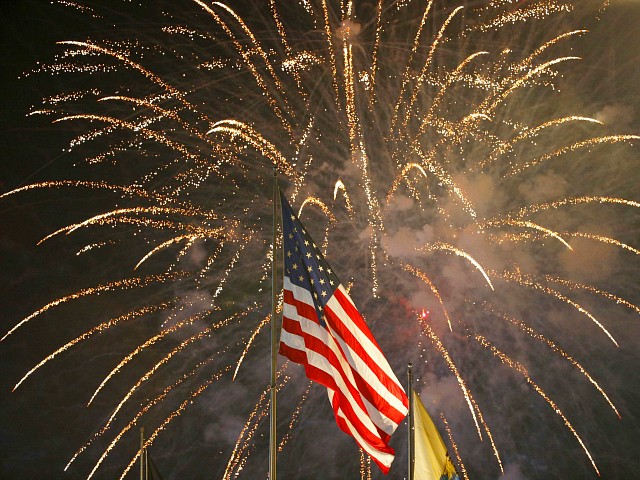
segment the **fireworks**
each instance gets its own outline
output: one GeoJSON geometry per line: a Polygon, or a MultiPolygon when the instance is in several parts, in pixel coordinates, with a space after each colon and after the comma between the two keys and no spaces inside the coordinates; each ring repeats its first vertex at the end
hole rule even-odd
{"type": "MultiPolygon", "coordinates": [[[[214,478],[261,478],[266,476],[265,418],[268,413],[268,325],[271,320],[271,182],[275,165],[281,184],[331,264],[344,279],[397,373],[410,361],[421,379],[417,384],[446,433],[465,478],[491,478],[518,464],[531,479],[542,473],[536,466],[566,458],[593,477],[610,465],[581,414],[585,408],[624,424],[623,411],[607,384],[608,373],[589,358],[590,343],[614,357],[625,346],[617,316],[638,320],[638,296],[628,277],[638,264],[637,223],[624,221],[640,212],[635,183],[624,178],[635,167],[609,168],[605,156],[629,157],[640,135],[612,132],[606,122],[572,104],[571,76],[582,63],[574,45],[588,36],[585,18],[604,14],[608,2],[544,0],[440,1],[327,0],[219,2],[192,0],[182,4],[121,6],[59,2],[90,22],[87,34],[60,41],[56,58],[29,75],[53,75],[56,91],[31,111],[75,132],[65,156],[74,165],[65,178],[40,181],[2,194],[0,202],[50,190],[78,197],[68,222],[57,226],[40,241],[50,252],[70,243],[80,261],[94,254],[98,265],[72,279],[83,287],[58,294],[4,330],[2,344],[39,335],[45,322],[58,322],[54,346],[15,380],[14,396],[28,395],[31,382],[43,382],[60,357],[93,359],[92,344],[108,357],[83,371],[87,390],[70,389],[68,402],[89,403],[85,415],[92,424],[60,464],[89,477],[126,475],[138,457],[135,429],[143,424],[150,433],[145,445],[163,453],[175,476],[189,477],[206,470],[214,478]],[[557,434],[564,451],[549,454],[543,437],[557,434]],[[64,323],[75,307],[83,313],[83,325],[64,323]],[[570,395],[573,383],[596,403],[570,395]],[[571,378],[572,386],[558,386],[556,371],[571,378]],[[524,448],[519,437],[525,427],[532,440],[524,448]],[[99,192],[98,199],[82,204],[87,192],[99,192]]],[[[348,457],[326,470],[327,478],[376,478],[376,468],[333,428],[325,396],[303,380],[299,368],[279,363],[279,453],[283,476],[307,476],[339,455],[348,457]],[[317,448],[318,434],[332,445],[317,448]]],[[[401,457],[405,440],[400,432],[393,439],[401,457]]],[[[392,471],[400,478],[406,465],[397,459],[392,471]]]]}

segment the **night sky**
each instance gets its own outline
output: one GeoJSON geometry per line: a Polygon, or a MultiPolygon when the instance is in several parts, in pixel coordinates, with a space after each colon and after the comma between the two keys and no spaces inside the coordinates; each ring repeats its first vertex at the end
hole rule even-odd
{"type": "MultiPolygon", "coordinates": [[[[146,287],[143,299],[135,289],[84,298],[51,309],[0,343],[0,479],[84,479],[108,442],[100,438],[67,473],[62,470],[76,450],[100,428],[122,396],[160,356],[127,365],[89,408],[85,404],[99,383],[120,360],[160,328],[162,316],[109,331],[61,355],[32,376],[12,394],[12,388],[23,375],[55,349],[94,326],[140,306],[153,305],[180,295],[191,314],[211,300],[211,296],[197,297],[182,284],[168,288],[146,287]]],[[[134,231],[101,230],[98,234],[61,235],[37,247],[37,242],[57,229],[122,204],[112,192],[87,189],[55,188],[25,192],[0,199],[0,334],[56,298],[115,279],[161,273],[172,257],[162,253],[140,272],[131,270],[146,251],[167,237],[160,235],[154,243],[132,247],[122,240],[134,231]],[[82,247],[98,240],[115,246],[76,256],[82,247]]],[[[52,117],[26,114],[44,98],[60,91],[93,87],[86,79],[75,84],[70,74],[29,73],[64,50],[55,41],[109,35],[109,30],[86,14],[43,0],[3,2],[0,132],[0,194],[34,182],[72,178],[121,180],[136,178],[142,166],[115,166],[113,179],[104,165],[75,167],[89,150],[67,152],[70,140],[83,130],[71,121],[52,125],[52,117]]],[[[540,360],[547,350],[531,347],[506,330],[499,333],[507,345],[522,345],[522,356],[546,384],[588,444],[604,479],[633,479],[640,470],[640,393],[639,314],[600,302],[594,309],[621,345],[616,347],[584,319],[563,318],[559,310],[545,312],[548,300],[531,301],[531,319],[547,313],[553,321],[548,335],[557,334],[567,351],[586,366],[617,406],[622,417],[619,421],[591,386],[567,367],[547,369],[540,360]]],[[[458,386],[433,350],[425,367],[418,371],[422,396],[447,414],[471,479],[597,478],[583,451],[561,422],[520,377],[506,374],[495,360],[478,370],[474,354],[454,349],[463,367],[472,370],[480,404],[493,404],[487,415],[506,470],[502,477],[486,440],[479,442],[458,386]]],[[[560,79],[564,102],[573,103],[575,113],[597,117],[611,127],[607,132],[640,135],[640,0],[612,0],[608,10],[580,23],[589,26],[590,35],[574,40],[572,53],[584,59],[560,79]]],[[[255,405],[268,381],[263,354],[248,355],[235,383],[227,376],[204,393],[149,449],[164,478],[222,478],[239,433],[255,405]]],[[[281,456],[283,478],[359,478],[359,451],[334,425],[324,391],[315,385],[308,394],[313,408],[305,410],[281,456]]],[[[578,166],[567,182],[582,186],[604,171],[612,172],[610,180],[596,182],[601,193],[640,201],[640,150],[637,144],[597,148],[599,167],[578,166]]],[[[177,379],[213,352],[234,365],[248,337],[245,327],[239,326],[219,337],[208,339],[180,356],[162,372],[162,378],[132,399],[127,417],[163,389],[163,379],[177,379]]],[[[640,257],[632,254],[574,267],[585,278],[600,278],[588,269],[602,270],[607,287],[620,287],[621,296],[640,306],[640,257]]],[[[424,337],[416,346],[417,327],[384,326],[378,319],[379,343],[393,353],[391,362],[404,385],[406,360],[414,361],[431,345],[424,337]]],[[[420,311],[408,285],[384,291],[382,300],[367,299],[367,288],[356,289],[355,298],[366,316],[379,319],[420,311]]],[[[155,42],[151,32],[157,32],[167,2],[158,2],[146,10],[118,1],[125,14],[116,17],[131,30],[115,33],[155,42]]],[[[251,307],[259,264],[239,265],[239,278],[230,280],[223,308],[231,304],[251,307]]],[[[245,469],[237,478],[267,478],[266,420],[259,420],[245,469]]],[[[135,427],[93,478],[117,478],[137,448],[139,428],[135,427]]],[[[640,210],[629,208],[616,210],[612,225],[625,233],[624,242],[640,250],[640,210]]],[[[288,391],[294,400],[286,401],[280,431],[284,431],[298,399],[307,394],[302,368],[289,368],[288,391]]],[[[367,250],[362,241],[350,258],[350,246],[335,255],[349,258],[336,269],[343,282],[356,275],[348,267],[367,272],[367,250]]],[[[405,478],[406,429],[401,425],[392,442],[398,456],[388,478],[405,478]]],[[[268,168],[246,186],[252,196],[268,188],[268,168]]],[[[198,26],[205,24],[200,8],[187,1],[188,6],[176,16],[182,23],[196,11],[198,26]]],[[[385,245],[391,255],[404,255],[400,232],[385,245]]],[[[179,81],[184,64],[163,65],[170,79],[179,81]]],[[[265,328],[250,351],[268,351],[265,328]]],[[[195,247],[186,257],[196,266],[206,254],[195,247]]],[[[234,104],[220,104],[220,118],[234,115],[234,104]]],[[[168,399],[165,413],[178,407],[184,396],[168,399]]],[[[259,105],[246,107],[248,118],[259,118],[261,113],[259,105]]],[[[171,345],[158,345],[158,355],[167,354],[171,345]]],[[[264,222],[263,208],[250,221],[264,222]]],[[[254,320],[270,310],[262,303],[254,320]]],[[[147,428],[153,430],[160,417],[152,417],[147,428]]],[[[456,312],[469,315],[468,304],[456,312]]],[[[373,466],[373,478],[384,478],[373,466]]],[[[586,214],[584,223],[597,221],[586,214]]],[[[530,108],[545,110],[533,101],[530,108]]],[[[126,478],[136,478],[136,467],[126,478]]],[[[321,238],[322,228],[311,232],[321,238]]],[[[229,206],[215,200],[215,207],[229,206]]],[[[244,1],[239,8],[256,2],[244,1]]]]}

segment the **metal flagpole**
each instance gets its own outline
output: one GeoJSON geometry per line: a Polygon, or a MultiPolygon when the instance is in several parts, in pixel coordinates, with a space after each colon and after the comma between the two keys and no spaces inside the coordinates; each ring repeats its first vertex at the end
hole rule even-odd
{"type": "Polygon", "coordinates": [[[413,412],[414,408],[413,393],[413,382],[412,365],[410,362],[407,367],[408,389],[409,406],[408,419],[408,473],[407,480],[413,480],[414,474],[414,452],[415,448],[414,439],[414,423],[413,412]]]}
{"type": "Polygon", "coordinates": [[[141,427],[140,432],[140,480],[144,480],[144,427],[141,427]]]}
{"type": "Polygon", "coordinates": [[[274,164],[273,177],[273,236],[272,240],[273,244],[272,251],[272,300],[271,323],[271,366],[270,389],[270,431],[269,450],[270,454],[269,467],[269,480],[276,480],[276,444],[277,440],[276,405],[276,379],[277,357],[277,341],[276,318],[277,290],[277,266],[276,262],[277,240],[277,221],[278,189],[277,167],[274,164]]]}

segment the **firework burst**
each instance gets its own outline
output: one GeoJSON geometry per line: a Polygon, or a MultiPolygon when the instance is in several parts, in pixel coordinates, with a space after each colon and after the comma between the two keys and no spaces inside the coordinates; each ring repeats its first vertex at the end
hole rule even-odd
{"type": "MultiPolygon", "coordinates": [[[[72,358],[90,361],[68,393],[68,402],[84,401],[92,425],[60,464],[88,478],[127,476],[137,459],[137,428],[150,432],[145,445],[158,451],[175,477],[206,471],[214,478],[260,478],[266,474],[267,357],[270,316],[271,184],[274,165],[283,188],[330,262],[344,279],[398,373],[411,361],[420,379],[417,385],[449,439],[464,478],[490,478],[518,466],[530,478],[549,477],[548,465],[568,455],[575,470],[594,476],[611,466],[583,412],[624,422],[622,411],[606,382],[610,372],[591,359],[591,346],[614,357],[624,345],[622,318],[638,321],[637,289],[628,276],[638,266],[637,221],[640,203],[628,177],[638,169],[608,158],[629,159],[639,135],[611,132],[604,119],[585,115],[572,100],[571,76],[582,62],[574,47],[587,36],[587,16],[604,15],[607,2],[544,0],[267,1],[215,2],[196,0],[179,5],[150,2],[118,9],[95,2],[58,2],[89,21],[88,32],[59,42],[56,58],[29,75],[54,75],[53,86],[63,88],[31,111],[73,131],[66,154],[75,167],[66,177],[18,187],[1,195],[2,202],[50,191],[73,197],[69,211],[40,243],[51,253],[72,245],[82,266],[61,295],[52,297],[4,330],[2,344],[43,336],[56,321],[53,345],[16,379],[13,396],[28,395],[29,384],[45,383],[59,361],[62,379],[72,358]],[[567,391],[586,392],[588,403],[567,391]],[[554,436],[551,455],[544,437],[554,436]]],[[[336,455],[350,457],[328,468],[327,478],[376,477],[375,467],[334,429],[323,392],[305,382],[297,366],[279,363],[279,447],[283,476],[309,476],[336,455]],[[331,440],[320,450],[313,442],[318,435],[331,440]]],[[[400,456],[405,442],[399,433],[394,440],[400,456]]],[[[400,477],[406,465],[398,460],[392,469],[400,477]]]]}

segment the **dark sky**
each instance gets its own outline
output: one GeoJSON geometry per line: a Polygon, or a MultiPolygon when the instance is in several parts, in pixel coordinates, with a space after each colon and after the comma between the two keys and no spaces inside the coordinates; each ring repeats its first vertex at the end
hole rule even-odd
{"type": "MultiPolygon", "coordinates": [[[[149,332],[137,330],[111,332],[106,341],[82,344],[74,356],[61,356],[11,394],[14,383],[62,342],[115,315],[112,297],[99,297],[42,317],[0,344],[0,479],[74,479],[87,477],[88,460],[65,474],[62,469],[71,456],[107,418],[114,404],[110,394],[98,397],[97,404],[87,409],[83,404],[110,367],[139,343],[135,337],[149,332]]],[[[91,31],[92,19],[43,0],[21,0],[0,3],[3,26],[1,34],[0,193],[37,181],[67,178],[75,159],[65,152],[73,128],[65,124],[52,126],[49,118],[25,115],[44,96],[55,93],[61,81],[55,74],[23,75],[62,50],[54,42],[76,37],[76,31],[91,31]]],[[[0,200],[0,334],[54,298],[115,277],[128,252],[100,253],[74,258],[84,239],[59,239],[36,247],[36,243],[55,229],[94,213],[113,198],[101,192],[74,193],[63,189],[23,193],[0,200]]],[[[568,342],[583,359],[598,359],[592,366],[607,391],[619,406],[623,417],[619,422],[604,408],[563,402],[579,423],[598,464],[603,466],[602,479],[635,478],[640,466],[636,453],[640,439],[640,384],[637,373],[640,361],[636,346],[640,340],[639,315],[611,313],[621,347],[617,349],[602,341],[591,342],[578,326],[568,342]],[[597,416],[592,423],[583,419],[597,416]]],[[[584,58],[583,75],[571,77],[568,94],[583,115],[600,116],[622,133],[640,134],[640,0],[613,0],[600,21],[593,21],[590,36],[575,42],[577,54],[584,58]]],[[[227,382],[207,394],[204,401],[186,414],[156,451],[156,462],[167,478],[221,478],[238,430],[259,395],[260,358],[248,358],[245,377],[236,383],[227,382]]],[[[544,403],[534,404],[532,417],[522,418],[518,409],[529,402],[504,404],[496,431],[507,431],[506,479],[569,478],[596,478],[579,447],[544,403]],[[539,452],[546,441],[553,453],[528,459],[529,446],[539,452]],[[537,420],[551,417],[555,421],[538,428],[537,420]],[[572,445],[564,465],[563,445],[572,445]],[[559,465],[559,474],[550,464],[559,465]]],[[[326,409],[308,413],[303,422],[303,432],[323,447],[312,449],[312,442],[293,443],[282,460],[292,478],[343,478],[339,458],[359,454],[349,441],[332,437],[341,433],[325,418],[331,415],[321,390],[311,392],[312,399],[326,409]]],[[[461,454],[468,464],[481,457],[476,467],[469,467],[474,479],[499,478],[486,441],[481,447],[464,441],[461,454]]],[[[637,285],[638,257],[619,270],[624,289],[636,304],[640,301],[637,285]]],[[[427,398],[446,402],[451,387],[460,403],[459,389],[445,381],[442,372],[424,371],[423,377],[443,381],[441,392],[428,392],[427,398]]],[[[636,211],[620,221],[628,226],[627,242],[640,249],[640,220],[636,211]]],[[[95,478],[117,478],[129,452],[119,452],[95,478]]],[[[591,389],[558,382],[555,390],[562,399],[594,394],[591,389]]],[[[638,145],[620,155],[627,171],[638,171],[638,145]]],[[[624,191],[640,202],[637,176],[618,179],[624,191]]],[[[395,440],[399,463],[404,462],[404,431],[401,427],[395,440]]],[[[299,371],[293,374],[296,392],[301,396],[306,383],[299,371]]],[[[264,471],[265,464],[254,452],[249,461],[258,472],[264,471]]],[[[134,366],[126,374],[128,379],[137,379],[142,370],[134,366]]],[[[135,293],[118,297],[128,305],[135,305],[135,293]]],[[[390,314],[393,307],[373,302],[370,306],[390,314]]],[[[225,341],[205,345],[218,352],[225,348],[225,341]]],[[[514,391],[526,391],[523,385],[509,379],[514,391]]],[[[265,445],[261,428],[255,452],[265,445]]],[[[400,349],[395,341],[385,340],[380,343],[400,349]]],[[[153,299],[162,298],[162,291],[152,291],[153,299]]],[[[348,472],[353,476],[357,470],[350,461],[348,472]]],[[[488,392],[488,398],[502,397],[498,392],[488,392]]],[[[134,401],[141,404],[149,398],[142,396],[134,401]]],[[[176,376],[183,370],[173,365],[176,376]]],[[[136,442],[133,434],[126,442],[136,442]]]]}

